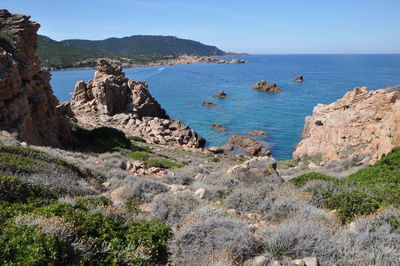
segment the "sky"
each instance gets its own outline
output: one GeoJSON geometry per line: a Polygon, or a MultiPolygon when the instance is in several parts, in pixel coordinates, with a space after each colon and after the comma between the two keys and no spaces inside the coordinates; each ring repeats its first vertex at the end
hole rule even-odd
{"type": "Polygon", "coordinates": [[[199,41],[203,43],[216,46],[224,51],[241,52],[256,54],[375,53],[400,53],[400,0],[226,0],[74,0],[60,1],[52,0],[0,0],[0,8],[5,8],[14,13],[22,13],[31,15],[32,19],[42,25],[38,33],[56,40],[73,39],[88,39],[97,40],[112,37],[122,37],[140,34],[149,35],[170,35],[199,41]]]}

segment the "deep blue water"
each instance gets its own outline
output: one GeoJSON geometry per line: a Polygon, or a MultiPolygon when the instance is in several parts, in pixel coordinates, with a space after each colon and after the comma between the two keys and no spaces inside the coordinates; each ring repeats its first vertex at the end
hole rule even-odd
{"type": "MultiPolygon", "coordinates": [[[[126,76],[131,79],[148,81],[149,90],[171,117],[181,119],[207,140],[207,145],[223,145],[231,134],[243,134],[250,130],[257,129],[267,131],[270,136],[259,138],[272,144],[271,149],[274,156],[280,159],[289,159],[295,145],[300,139],[300,133],[303,128],[305,116],[310,115],[314,106],[319,103],[330,103],[339,98],[346,92],[357,86],[367,86],[372,90],[400,84],[400,55],[253,55],[242,57],[250,63],[238,65],[199,64],[125,69],[126,76]],[[249,86],[262,79],[277,83],[282,90],[281,94],[272,94],[256,91],[249,86]],[[210,128],[210,124],[221,124],[230,130],[219,133],[210,128]],[[224,90],[230,97],[221,99],[211,97],[219,90],[224,90]],[[218,104],[213,109],[201,106],[201,101],[210,101],[218,104]],[[304,83],[296,83],[291,80],[295,75],[304,75],[304,83]]],[[[94,70],[68,70],[52,72],[52,82],[53,89],[60,102],[69,100],[76,81],[93,79],[94,70]]]]}

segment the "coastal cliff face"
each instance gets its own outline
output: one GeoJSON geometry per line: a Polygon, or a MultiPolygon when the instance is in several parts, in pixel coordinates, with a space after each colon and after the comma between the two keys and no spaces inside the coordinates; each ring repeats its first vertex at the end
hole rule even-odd
{"type": "Polygon", "coordinates": [[[328,105],[319,104],[314,108],[312,116],[307,116],[302,140],[297,146],[292,158],[299,159],[308,159],[314,157],[320,157],[325,163],[357,156],[362,161],[366,163],[373,163],[380,159],[383,155],[388,153],[396,146],[400,145],[400,106],[399,95],[400,87],[394,87],[372,91],[368,91],[366,87],[357,87],[352,91],[345,94],[343,98],[336,101],[328,105]]]}
{"type": "Polygon", "coordinates": [[[80,125],[90,128],[94,128],[100,126],[107,126],[116,128],[128,135],[134,135],[143,137],[153,143],[158,144],[195,148],[204,147],[204,139],[198,137],[195,132],[178,120],[170,120],[164,109],[162,109],[159,103],[153,98],[148,90],[148,85],[144,82],[130,80],[125,77],[121,67],[107,60],[99,60],[94,79],[86,84],[81,80],[76,84],[71,103],[75,117],[80,125]]]}
{"type": "Polygon", "coordinates": [[[53,94],[50,84],[50,73],[40,70],[40,61],[36,55],[37,45],[37,31],[40,26],[38,23],[30,21],[30,17],[25,15],[11,14],[6,10],[0,10],[0,30],[2,35],[0,37],[0,129],[16,135],[20,139],[32,144],[41,145],[48,145],[61,147],[70,145],[71,140],[71,130],[68,122],[57,110],[58,101],[53,94]]]}

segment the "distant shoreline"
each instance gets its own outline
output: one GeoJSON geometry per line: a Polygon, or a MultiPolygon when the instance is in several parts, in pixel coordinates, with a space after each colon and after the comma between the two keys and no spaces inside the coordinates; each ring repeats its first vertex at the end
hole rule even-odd
{"type": "MultiPolygon", "coordinates": [[[[144,67],[163,66],[182,65],[186,64],[203,63],[227,64],[236,64],[245,63],[245,61],[237,59],[239,63],[234,63],[231,61],[217,59],[217,57],[239,57],[244,56],[250,54],[240,53],[227,53],[220,56],[189,56],[185,55],[175,58],[147,64],[129,64],[119,63],[124,69],[131,68],[144,67]]],[[[75,70],[96,69],[96,66],[85,66],[81,67],[64,68],[48,67],[42,67],[43,70],[48,71],[60,71],[75,70]]],[[[118,60],[115,61],[119,62],[118,60]]],[[[108,59],[111,60],[113,59],[108,59]]]]}

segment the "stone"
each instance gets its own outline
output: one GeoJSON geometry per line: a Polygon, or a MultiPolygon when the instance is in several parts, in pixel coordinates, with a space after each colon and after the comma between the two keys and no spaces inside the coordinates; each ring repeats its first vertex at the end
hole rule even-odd
{"type": "Polygon", "coordinates": [[[202,105],[206,107],[214,107],[217,105],[211,102],[204,101],[200,103],[202,104],[202,105]]]}
{"type": "Polygon", "coordinates": [[[220,147],[212,146],[207,148],[209,149],[208,150],[213,153],[217,154],[221,154],[225,151],[220,147]]]}
{"type": "Polygon", "coordinates": [[[40,70],[40,62],[37,56],[37,41],[38,37],[37,32],[40,26],[38,23],[30,21],[29,16],[17,14],[12,14],[4,9],[0,11],[0,25],[1,31],[6,31],[10,32],[15,36],[8,42],[2,40],[0,51],[0,129],[15,134],[17,139],[34,145],[51,146],[63,148],[71,146],[73,140],[70,125],[68,121],[61,112],[57,111],[58,100],[53,94],[50,83],[50,72],[40,70]]]}
{"type": "Polygon", "coordinates": [[[263,182],[268,182],[274,184],[280,184],[284,181],[276,170],[277,165],[276,160],[270,157],[266,156],[264,157],[257,157],[244,162],[243,164],[234,166],[228,169],[226,173],[227,176],[233,176],[238,180],[246,184],[257,184],[263,182]]]}
{"type": "Polygon", "coordinates": [[[123,186],[119,187],[111,192],[110,197],[114,204],[117,205],[118,205],[122,203],[122,195],[124,191],[125,187],[126,186],[123,186]]]}
{"type": "Polygon", "coordinates": [[[298,266],[306,266],[306,265],[303,259],[296,259],[292,261],[292,263],[298,266]]]}
{"type": "Polygon", "coordinates": [[[269,83],[264,80],[262,80],[250,86],[253,88],[261,91],[273,93],[280,93],[281,91],[281,89],[277,87],[277,84],[271,82],[269,83]]]}
{"type": "Polygon", "coordinates": [[[302,139],[296,147],[292,157],[295,159],[305,160],[310,158],[317,157],[321,159],[327,164],[331,162],[358,157],[371,165],[378,160],[385,154],[389,153],[393,148],[400,145],[400,106],[399,95],[400,87],[394,87],[372,91],[368,91],[366,87],[358,87],[347,93],[340,99],[328,105],[319,104],[314,108],[312,116],[306,116],[302,139]]]}
{"type": "Polygon", "coordinates": [[[236,149],[237,152],[241,153],[241,152],[251,156],[267,156],[271,155],[270,151],[265,148],[258,140],[245,136],[237,134],[233,134],[235,135],[231,135],[227,143],[223,148],[228,151],[231,151],[236,149]]]}
{"type": "Polygon", "coordinates": [[[194,194],[196,194],[194,195],[200,199],[204,199],[206,195],[206,190],[204,188],[200,188],[196,190],[194,194]]]}
{"type": "Polygon", "coordinates": [[[228,128],[221,126],[223,125],[216,124],[214,124],[209,127],[211,127],[217,132],[223,132],[228,130],[228,128]]]}
{"type": "Polygon", "coordinates": [[[252,266],[263,266],[267,264],[268,262],[268,258],[264,256],[257,256],[253,258],[253,262],[252,266]]]}
{"type": "Polygon", "coordinates": [[[215,98],[226,98],[227,96],[227,94],[222,90],[221,90],[216,94],[212,96],[215,98]]]}
{"type": "Polygon", "coordinates": [[[302,259],[304,262],[306,266],[316,266],[320,265],[318,263],[318,261],[316,257],[307,257],[302,259]]]}
{"type": "Polygon", "coordinates": [[[296,82],[303,82],[303,76],[298,76],[294,78],[293,81],[296,82]]]}

